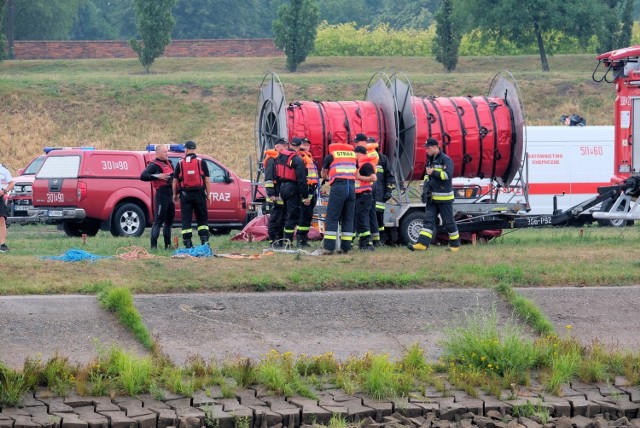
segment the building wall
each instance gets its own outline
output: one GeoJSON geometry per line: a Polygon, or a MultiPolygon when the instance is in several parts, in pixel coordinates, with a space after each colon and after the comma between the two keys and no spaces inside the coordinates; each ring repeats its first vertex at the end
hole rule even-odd
{"type": "MultiPolygon", "coordinates": [[[[137,56],[126,41],[14,41],[14,59],[22,60],[35,59],[70,59],[93,58],[137,58],[137,56]]],[[[168,57],[246,57],[279,56],[284,55],[283,51],[276,48],[273,39],[202,39],[200,40],[173,40],[166,49],[163,56],[168,57]]]]}

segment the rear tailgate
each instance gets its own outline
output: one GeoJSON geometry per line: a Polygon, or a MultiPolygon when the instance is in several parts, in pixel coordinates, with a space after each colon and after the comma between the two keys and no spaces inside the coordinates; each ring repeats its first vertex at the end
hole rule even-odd
{"type": "Polygon", "coordinates": [[[80,213],[75,212],[71,214],[63,208],[73,208],[77,207],[78,191],[78,174],[81,158],[80,154],[70,154],[59,156],[50,156],[46,158],[33,183],[33,201],[34,209],[40,208],[39,215],[48,217],[54,220],[57,218],[81,218],[80,213]]]}

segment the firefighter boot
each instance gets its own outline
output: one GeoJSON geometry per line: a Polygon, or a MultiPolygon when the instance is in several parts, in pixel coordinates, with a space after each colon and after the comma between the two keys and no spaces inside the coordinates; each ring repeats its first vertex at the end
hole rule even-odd
{"type": "Polygon", "coordinates": [[[429,247],[425,245],[418,242],[419,243],[412,244],[408,244],[408,248],[412,251],[426,251],[428,248],[429,247]]]}
{"type": "Polygon", "coordinates": [[[192,248],[193,246],[191,238],[186,238],[188,239],[184,239],[183,241],[185,248],[192,248]]]}
{"type": "Polygon", "coordinates": [[[310,246],[308,243],[308,236],[306,232],[298,232],[297,235],[297,247],[300,248],[309,248],[310,246]]]}
{"type": "Polygon", "coordinates": [[[285,232],[284,235],[284,241],[283,241],[285,246],[290,245],[292,245],[294,241],[293,240],[293,232],[285,232]]]}
{"type": "Polygon", "coordinates": [[[370,237],[361,237],[359,240],[359,250],[362,251],[375,251],[375,249],[371,240],[370,237]]]}

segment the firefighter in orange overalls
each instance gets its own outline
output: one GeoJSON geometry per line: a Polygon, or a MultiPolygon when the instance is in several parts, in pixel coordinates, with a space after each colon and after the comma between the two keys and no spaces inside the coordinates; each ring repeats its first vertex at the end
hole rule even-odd
{"type": "MultiPolygon", "coordinates": [[[[371,142],[365,134],[359,133],[355,137],[354,142],[356,147],[361,146],[365,148],[369,163],[373,166],[374,170],[377,169],[380,157],[376,149],[378,145],[375,141],[371,142]]],[[[373,203],[368,213],[368,224],[367,229],[370,237],[374,245],[380,242],[380,236],[378,220],[375,208],[375,203],[373,203]]],[[[371,185],[372,196],[375,194],[378,184],[376,179],[371,185]]],[[[358,216],[358,203],[356,200],[356,219],[358,216]]],[[[356,226],[356,232],[359,233],[356,226]]]]}
{"type": "Polygon", "coordinates": [[[296,233],[297,241],[297,246],[301,248],[310,247],[308,243],[308,235],[313,217],[313,213],[317,202],[317,192],[319,185],[319,178],[317,166],[310,151],[311,144],[309,138],[301,138],[302,142],[299,152],[306,166],[307,172],[307,181],[309,196],[311,201],[309,205],[302,205],[301,210],[301,214],[296,233]]]}
{"type": "Polygon", "coordinates": [[[374,247],[371,239],[370,218],[373,211],[373,186],[377,180],[376,171],[374,165],[375,159],[367,154],[367,149],[363,146],[356,146],[355,149],[357,164],[355,188],[356,199],[355,210],[355,228],[359,238],[359,249],[362,251],[374,251],[374,247]]]}

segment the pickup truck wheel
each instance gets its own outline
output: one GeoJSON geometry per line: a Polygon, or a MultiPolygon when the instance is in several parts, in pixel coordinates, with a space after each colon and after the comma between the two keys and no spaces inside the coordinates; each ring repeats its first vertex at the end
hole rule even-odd
{"type": "Polygon", "coordinates": [[[79,222],[67,221],[63,222],[63,229],[67,236],[74,237],[80,237],[84,234],[92,237],[96,235],[100,228],[100,224],[98,221],[91,219],[86,219],[79,222]]]}
{"type": "Polygon", "coordinates": [[[406,214],[400,223],[400,228],[399,232],[401,241],[404,245],[411,243],[416,243],[418,239],[420,231],[423,225],[424,213],[421,211],[414,210],[406,214]]]}
{"type": "MultiPolygon", "coordinates": [[[[621,219],[598,219],[598,224],[603,227],[619,227],[630,226],[634,225],[634,221],[628,221],[621,219]]],[[[604,202],[602,206],[602,211],[606,212],[610,210],[615,202],[614,200],[609,200],[604,202]]],[[[618,211],[624,211],[625,207],[623,203],[618,207],[618,211]]]]}
{"type": "Polygon", "coordinates": [[[130,203],[126,203],[117,207],[113,220],[111,231],[113,236],[132,237],[140,237],[144,231],[146,223],[146,218],[144,213],[137,205],[130,203]]]}

